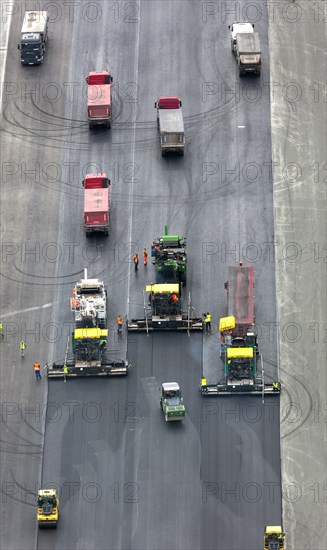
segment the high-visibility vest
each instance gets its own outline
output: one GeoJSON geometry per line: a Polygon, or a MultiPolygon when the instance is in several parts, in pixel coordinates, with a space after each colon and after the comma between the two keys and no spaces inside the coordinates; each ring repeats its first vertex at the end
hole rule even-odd
{"type": "Polygon", "coordinates": [[[207,323],[211,322],[211,314],[207,314],[205,318],[205,322],[207,323]]]}
{"type": "Polygon", "coordinates": [[[117,322],[120,326],[121,325],[123,324],[123,320],[122,317],[117,317],[117,322]]]}
{"type": "Polygon", "coordinates": [[[69,370],[67,365],[64,365],[64,369],[63,370],[65,375],[69,373],[69,370]]]}
{"type": "Polygon", "coordinates": [[[34,370],[36,371],[40,371],[40,367],[41,368],[39,363],[34,363],[34,370]]]}
{"type": "Polygon", "coordinates": [[[19,347],[20,347],[21,350],[23,350],[27,347],[26,346],[24,342],[21,342],[19,347]]]}
{"type": "Polygon", "coordinates": [[[137,255],[134,255],[134,263],[137,263],[138,261],[139,260],[137,255]]]}

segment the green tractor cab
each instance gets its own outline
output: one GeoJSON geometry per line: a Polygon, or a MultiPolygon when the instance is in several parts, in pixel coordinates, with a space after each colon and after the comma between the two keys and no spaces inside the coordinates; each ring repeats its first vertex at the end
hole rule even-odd
{"type": "Polygon", "coordinates": [[[177,383],[174,382],[170,383],[162,383],[161,389],[160,406],[165,416],[165,421],[176,421],[185,419],[185,408],[181,394],[180,386],[177,383]]]}
{"type": "Polygon", "coordinates": [[[151,252],[152,262],[155,266],[156,270],[156,279],[158,284],[167,283],[177,283],[186,285],[186,269],[187,265],[186,244],[186,239],[177,235],[168,235],[168,229],[165,225],[165,235],[154,240],[151,247],[151,252]]]}

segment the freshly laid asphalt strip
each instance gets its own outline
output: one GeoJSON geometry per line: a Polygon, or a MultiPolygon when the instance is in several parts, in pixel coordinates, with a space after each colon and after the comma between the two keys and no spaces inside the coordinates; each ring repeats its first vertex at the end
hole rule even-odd
{"type": "Polygon", "coordinates": [[[274,399],[266,401],[265,407],[257,398],[202,399],[197,384],[201,372],[202,334],[157,334],[149,336],[132,334],[128,352],[134,359],[134,366],[127,378],[59,381],[49,381],[49,420],[46,427],[43,484],[55,484],[61,492],[61,511],[60,525],[56,531],[39,531],[38,548],[88,548],[159,549],[261,549],[263,535],[256,527],[270,519],[274,523],[280,522],[279,474],[279,414],[274,399]],[[166,381],[176,381],[181,385],[187,418],[182,422],[166,422],[159,406],[160,384],[166,381]]]}

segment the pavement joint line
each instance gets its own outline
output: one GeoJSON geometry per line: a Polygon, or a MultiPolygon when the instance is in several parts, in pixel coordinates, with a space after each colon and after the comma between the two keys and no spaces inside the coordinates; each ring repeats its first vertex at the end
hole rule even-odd
{"type": "MultiPolygon", "coordinates": [[[[136,34],[135,50],[134,55],[135,59],[134,80],[136,84],[136,90],[138,85],[138,75],[139,57],[140,35],[140,23],[137,27],[136,34]]],[[[134,104],[134,120],[133,127],[131,144],[132,152],[132,165],[135,166],[135,153],[136,123],[135,119],[136,113],[136,104],[134,104]]],[[[132,243],[133,219],[133,199],[130,202],[130,213],[129,217],[130,223],[129,238],[129,242],[132,243]]],[[[132,269],[129,269],[128,274],[127,302],[126,312],[129,316],[130,294],[130,289],[131,273],[132,269]]],[[[132,178],[131,187],[131,197],[133,197],[134,183],[134,178],[132,178]]],[[[140,0],[138,0],[139,15],[141,15],[140,0]]]]}
{"type": "MultiPolygon", "coordinates": [[[[6,64],[8,49],[9,37],[13,12],[12,8],[8,14],[8,19],[4,25],[2,21],[1,28],[1,34],[4,39],[4,46],[1,46],[1,51],[4,52],[3,60],[1,60],[0,81],[0,112],[2,112],[2,105],[3,85],[3,81],[5,73],[6,64]]],[[[8,0],[7,5],[7,9],[9,5],[11,9],[12,5],[13,7],[14,1],[12,0],[8,0]]]]}
{"type": "Polygon", "coordinates": [[[12,311],[14,312],[7,313],[1,316],[2,319],[5,318],[9,317],[22,313],[40,310],[41,309],[45,309],[50,307],[54,304],[52,303],[47,303],[41,306],[35,306],[28,308],[20,310],[12,311]]]}

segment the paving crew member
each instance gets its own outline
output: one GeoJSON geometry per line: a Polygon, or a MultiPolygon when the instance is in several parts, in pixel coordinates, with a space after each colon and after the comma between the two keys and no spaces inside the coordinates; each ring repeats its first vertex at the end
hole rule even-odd
{"type": "Polygon", "coordinates": [[[135,254],[133,259],[134,261],[135,271],[139,270],[138,269],[139,259],[138,254],[135,254]]]}
{"type": "Polygon", "coordinates": [[[24,341],[21,341],[19,345],[19,348],[21,352],[22,357],[23,356],[26,348],[26,345],[24,341]]]}
{"type": "Polygon", "coordinates": [[[177,293],[173,293],[171,297],[171,298],[173,302],[174,303],[178,303],[179,299],[177,295],[175,294],[177,293]]]}
{"type": "Polygon", "coordinates": [[[4,337],[3,332],[3,325],[4,324],[0,323],[0,334],[3,338],[4,337]]]}
{"type": "Polygon", "coordinates": [[[65,363],[64,365],[63,371],[64,373],[64,382],[66,382],[66,378],[69,373],[69,370],[67,365],[65,363]]]}
{"type": "Polygon", "coordinates": [[[274,382],[273,385],[273,387],[274,391],[279,389],[279,383],[278,382],[274,382]]]}
{"type": "Polygon", "coordinates": [[[37,380],[40,380],[41,378],[41,374],[40,370],[41,368],[40,363],[36,362],[34,364],[34,370],[36,377],[37,380]]]}
{"type": "Polygon", "coordinates": [[[123,319],[120,314],[119,314],[117,318],[118,332],[121,332],[122,331],[123,323],[123,319]]]}
{"type": "Polygon", "coordinates": [[[205,316],[205,317],[204,321],[206,326],[206,330],[207,332],[211,331],[211,315],[208,311],[205,316]]]}
{"type": "Polygon", "coordinates": [[[104,349],[106,345],[106,339],[101,339],[99,343],[99,347],[100,349],[104,349]]]}
{"type": "Polygon", "coordinates": [[[145,247],[143,250],[143,256],[144,266],[148,265],[147,264],[148,253],[145,247]]]}

